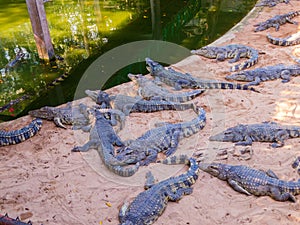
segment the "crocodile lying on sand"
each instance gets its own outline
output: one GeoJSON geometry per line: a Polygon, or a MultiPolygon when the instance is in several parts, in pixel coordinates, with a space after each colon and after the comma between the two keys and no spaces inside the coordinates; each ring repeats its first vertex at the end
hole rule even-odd
{"type": "Polygon", "coordinates": [[[209,138],[210,142],[211,141],[236,142],[236,145],[241,145],[245,146],[248,145],[252,145],[252,142],[274,142],[270,145],[274,148],[281,147],[284,145],[284,141],[289,138],[296,138],[300,136],[300,127],[294,126],[287,126],[283,125],[273,122],[264,122],[260,124],[254,124],[246,125],[240,124],[234,127],[229,128],[221,133],[214,135],[209,138]]]}
{"type": "Polygon", "coordinates": [[[290,2],[290,0],[262,0],[254,6],[258,7],[261,6],[266,6],[273,7],[277,5],[278,3],[282,3],[289,4],[290,2]]]}
{"type": "Polygon", "coordinates": [[[285,38],[280,38],[272,37],[269,33],[267,36],[267,40],[272,44],[280,46],[289,46],[296,45],[300,44],[300,33],[295,33],[297,34],[294,34],[285,38]]]}
{"type": "Polygon", "coordinates": [[[50,120],[53,120],[56,125],[57,126],[66,129],[66,128],[67,127],[62,124],[73,125],[74,130],[75,129],[81,129],[87,132],[90,128],[90,114],[88,109],[86,105],[82,104],[80,104],[77,106],[72,106],[72,102],[68,102],[66,107],[60,108],[46,106],[39,109],[33,110],[28,112],[28,114],[34,117],[50,120]]]}
{"type": "Polygon", "coordinates": [[[125,115],[129,115],[131,111],[132,112],[142,112],[147,113],[165,110],[180,110],[195,109],[195,103],[183,103],[173,102],[161,100],[145,100],[139,96],[133,97],[125,95],[117,94],[119,95],[110,95],[103,91],[94,91],[86,90],[85,93],[93,100],[103,108],[111,108],[121,110],[125,115]]]}
{"type": "Polygon", "coordinates": [[[154,179],[151,173],[146,175],[148,175],[145,187],[146,190],[138,195],[133,201],[130,205],[126,203],[121,207],[119,214],[120,225],[136,225],[153,224],[164,211],[167,206],[168,201],[179,201],[184,195],[188,195],[192,193],[193,189],[191,187],[196,181],[198,179],[199,167],[195,159],[191,158],[189,161],[190,166],[189,170],[185,173],[176,177],[171,177],[156,184],[152,183],[154,179]]]}
{"type": "Polygon", "coordinates": [[[226,89],[249,90],[259,92],[251,87],[244,85],[228,82],[219,81],[211,80],[205,80],[194,77],[190,74],[186,73],[184,74],[174,70],[170,68],[166,69],[160,64],[154,61],[149,58],[146,58],[146,63],[148,66],[147,68],[152,76],[154,77],[157,82],[162,82],[166,84],[175,88],[175,90],[181,90],[182,88],[201,89],[226,89]]]}
{"type": "Polygon", "coordinates": [[[168,156],[174,153],[177,149],[180,140],[185,137],[188,137],[194,134],[203,129],[206,123],[206,114],[205,110],[201,108],[197,108],[197,118],[190,121],[179,123],[174,124],[168,123],[164,123],[158,124],[161,126],[149,130],[141,136],[135,140],[133,140],[127,145],[117,150],[119,153],[116,158],[121,162],[129,164],[134,163],[140,162],[140,165],[144,166],[156,161],[158,153],[161,152],[168,156]]]}
{"type": "Polygon", "coordinates": [[[201,48],[197,50],[192,50],[191,53],[197,55],[212,59],[216,59],[218,61],[223,61],[226,59],[230,58],[229,63],[233,63],[238,61],[241,58],[248,58],[248,60],[240,64],[235,65],[230,68],[232,72],[245,69],[250,67],[256,64],[258,61],[259,54],[260,52],[255,49],[248,46],[243,45],[239,44],[228,44],[230,45],[216,47],[218,46],[206,46],[201,48]]]}
{"type": "Polygon", "coordinates": [[[280,201],[289,201],[296,202],[296,199],[294,195],[300,194],[300,182],[286,181],[281,180],[275,175],[273,171],[269,170],[265,172],[261,170],[257,170],[246,166],[240,165],[230,165],[218,163],[204,164],[206,163],[200,163],[199,165],[202,170],[222,180],[227,181],[230,186],[236,191],[247,195],[264,196],[269,196],[275,200],[280,201]]]}
{"type": "Polygon", "coordinates": [[[240,71],[236,73],[226,76],[225,79],[230,80],[234,80],[248,82],[250,82],[246,84],[247,86],[254,85],[259,85],[261,81],[262,82],[281,78],[283,83],[289,82],[291,76],[296,76],[300,74],[300,66],[295,64],[291,65],[278,64],[276,65],[263,67],[245,71],[240,71]]]}
{"type": "MultiPolygon", "coordinates": [[[[139,167],[139,162],[132,166],[122,163],[115,159],[115,154],[114,145],[118,146],[120,147],[124,145],[119,136],[115,132],[111,124],[104,116],[99,110],[95,110],[96,121],[93,127],[90,132],[90,139],[87,143],[82,146],[77,146],[72,149],[73,152],[85,152],[92,148],[97,149],[98,152],[105,166],[111,171],[121,176],[128,177],[133,175],[137,171],[139,167]]],[[[105,113],[107,113],[110,111],[113,113],[117,113],[117,110],[106,110],[105,113]]],[[[121,121],[122,119],[120,116],[119,118],[121,121]]]]}
{"type": "Polygon", "coordinates": [[[282,25],[286,23],[289,23],[297,25],[298,23],[296,22],[291,19],[299,15],[300,15],[300,11],[293,11],[285,14],[277,15],[265,21],[254,25],[256,27],[254,31],[256,32],[266,30],[269,28],[274,27],[276,31],[278,31],[280,27],[280,25],[282,25]]]}
{"type": "Polygon", "coordinates": [[[144,99],[157,100],[162,100],[174,102],[183,102],[190,101],[204,92],[203,90],[194,90],[189,92],[173,93],[169,92],[167,89],[163,88],[158,85],[152,80],[151,80],[140,74],[136,75],[130,74],[128,74],[128,76],[138,87],[138,94],[144,98],[144,99]]]}
{"type": "Polygon", "coordinates": [[[15,144],[17,144],[26,140],[35,135],[40,129],[42,125],[42,120],[38,119],[34,119],[30,124],[22,128],[17,130],[9,131],[0,130],[0,146],[10,145],[15,144]]]}

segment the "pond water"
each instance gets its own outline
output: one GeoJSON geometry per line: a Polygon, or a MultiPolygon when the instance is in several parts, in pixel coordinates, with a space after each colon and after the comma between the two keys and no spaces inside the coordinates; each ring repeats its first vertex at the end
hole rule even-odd
{"type": "MultiPolygon", "coordinates": [[[[27,114],[28,110],[46,105],[58,105],[72,100],[78,83],[83,73],[94,60],[106,52],[118,46],[135,41],[157,39],[175,43],[190,49],[195,49],[210,43],[222,35],[243,18],[257,1],[253,0],[154,0],[158,7],[154,17],[151,13],[150,0],[52,0],[44,3],[51,36],[56,54],[60,56],[65,60],[49,63],[45,63],[39,60],[32,32],[26,4],[24,0],[0,0],[0,25],[1,29],[0,44],[0,121],[12,119],[27,114]]],[[[103,87],[108,88],[127,81],[127,73],[146,73],[145,64],[137,63],[120,70],[103,87]]]]}

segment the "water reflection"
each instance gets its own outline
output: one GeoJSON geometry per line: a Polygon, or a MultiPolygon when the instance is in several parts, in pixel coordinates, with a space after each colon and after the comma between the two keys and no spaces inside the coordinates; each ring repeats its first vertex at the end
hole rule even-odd
{"type": "MultiPolygon", "coordinates": [[[[25,1],[21,0],[0,0],[0,25],[1,29],[0,44],[0,67],[1,71],[0,84],[0,112],[1,107],[18,98],[22,100],[18,103],[3,111],[1,115],[16,116],[34,101],[39,101],[43,104],[58,104],[62,101],[68,101],[72,99],[72,95],[65,96],[64,92],[71,92],[80,76],[79,71],[84,69],[82,63],[87,67],[94,58],[115,47],[133,41],[149,39],[159,39],[174,42],[189,48],[198,48],[214,40],[225,32],[244,16],[257,1],[251,0],[201,0],[176,1],[162,0],[59,0],[46,1],[45,6],[52,41],[55,49],[55,53],[63,57],[64,61],[58,61],[52,64],[43,64],[38,58],[25,1]],[[64,86],[49,90],[52,86],[54,80],[58,81],[60,77],[65,77],[69,75],[64,86]],[[61,96],[57,99],[39,99],[39,96],[44,96],[47,91],[55,91],[60,93],[51,96],[61,96]],[[7,65],[18,57],[19,48],[26,53],[26,57],[15,61],[15,65],[7,70],[7,65]],[[31,97],[22,99],[23,95],[31,97]]],[[[120,79],[112,79],[116,82],[107,86],[115,86],[120,79]]],[[[126,76],[123,74],[116,74],[116,76],[126,76]]]]}

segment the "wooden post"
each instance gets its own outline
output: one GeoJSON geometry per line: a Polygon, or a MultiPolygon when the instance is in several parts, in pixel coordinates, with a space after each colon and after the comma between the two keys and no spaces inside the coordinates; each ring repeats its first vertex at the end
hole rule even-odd
{"type": "Polygon", "coordinates": [[[161,38],[161,23],[160,4],[160,0],[150,0],[151,10],[152,28],[152,38],[156,40],[160,40],[161,38]]]}
{"type": "Polygon", "coordinates": [[[26,2],[31,23],[37,48],[38,54],[40,59],[47,60],[51,60],[55,58],[54,50],[52,44],[50,35],[44,7],[43,0],[26,0],[26,2]]]}

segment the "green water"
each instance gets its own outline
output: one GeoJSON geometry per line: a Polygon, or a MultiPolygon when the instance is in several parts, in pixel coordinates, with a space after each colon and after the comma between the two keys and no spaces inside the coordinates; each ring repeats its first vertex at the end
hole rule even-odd
{"type": "MultiPolygon", "coordinates": [[[[7,120],[26,114],[28,110],[46,105],[57,105],[72,100],[77,85],[83,73],[94,60],[104,53],[118,46],[135,41],[142,40],[160,39],[178,44],[190,49],[194,49],[208,44],[222,35],[247,14],[256,1],[252,0],[176,0],[160,0],[158,17],[156,19],[157,28],[152,29],[150,0],[55,0],[45,3],[45,7],[52,40],[56,54],[62,56],[65,60],[50,64],[42,63],[38,57],[25,1],[21,0],[0,0],[0,70],[16,57],[16,53],[21,49],[25,54],[24,58],[13,67],[6,71],[2,69],[0,80],[0,107],[5,105],[11,101],[25,95],[31,96],[30,98],[12,106],[0,113],[0,120],[7,120]],[[50,83],[62,74],[68,74],[68,76],[60,85],[52,87],[50,83]]],[[[127,72],[146,73],[144,63],[136,63],[120,70],[103,87],[108,88],[127,81],[127,72]]]]}

